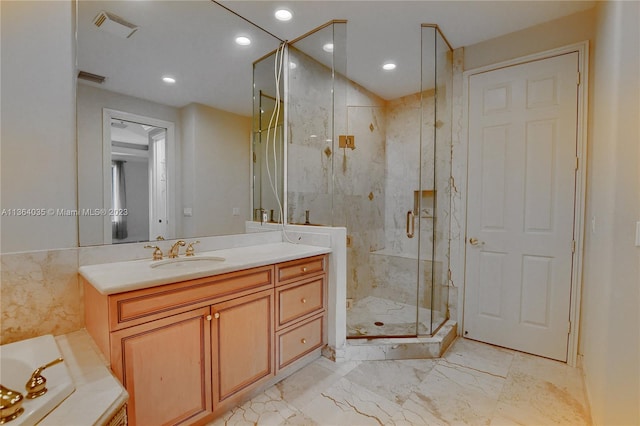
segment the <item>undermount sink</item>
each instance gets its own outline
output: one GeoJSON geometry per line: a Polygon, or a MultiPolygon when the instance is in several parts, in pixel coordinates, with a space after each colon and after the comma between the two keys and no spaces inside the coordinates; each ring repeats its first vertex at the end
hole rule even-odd
{"type": "Polygon", "coordinates": [[[163,260],[154,262],[150,264],[150,268],[156,268],[160,267],[164,269],[167,268],[182,268],[196,266],[205,266],[209,265],[213,263],[222,262],[226,260],[226,259],[222,257],[212,256],[192,256],[188,257],[183,257],[163,260]]]}

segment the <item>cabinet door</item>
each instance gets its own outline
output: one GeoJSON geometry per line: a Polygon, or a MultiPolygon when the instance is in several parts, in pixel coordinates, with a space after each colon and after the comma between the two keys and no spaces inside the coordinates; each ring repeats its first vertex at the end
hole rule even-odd
{"type": "Polygon", "coordinates": [[[190,424],[212,413],[211,390],[210,323],[207,317],[210,311],[209,307],[187,312],[112,333],[112,368],[129,393],[130,397],[128,412],[130,424],[134,426],[190,424]]]}
{"type": "Polygon", "coordinates": [[[234,396],[240,396],[246,390],[274,376],[274,346],[273,327],[274,321],[273,290],[267,290],[212,306],[212,342],[214,411],[225,408],[234,402],[234,396]]]}

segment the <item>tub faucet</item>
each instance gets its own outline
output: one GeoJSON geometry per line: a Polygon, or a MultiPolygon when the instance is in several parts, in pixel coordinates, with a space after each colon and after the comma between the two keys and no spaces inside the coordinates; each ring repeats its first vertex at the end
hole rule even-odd
{"type": "Polygon", "coordinates": [[[181,246],[185,246],[186,244],[184,240],[179,240],[175,243],[174,243],[170,249],[168,257],[171,258],[177,258],[179,254],[179,247],[181,246]]]}
{"type": "Polygon", "coordinates": [[[27,393],[26,398],[33,399],[45,394],[47,392],[46,383],[46,378],[41,375],[43,370],[59,363],[63,362],[63,358],[58,358],[38,368],[32,373],[31,377],[25,386],[27,393]]]}

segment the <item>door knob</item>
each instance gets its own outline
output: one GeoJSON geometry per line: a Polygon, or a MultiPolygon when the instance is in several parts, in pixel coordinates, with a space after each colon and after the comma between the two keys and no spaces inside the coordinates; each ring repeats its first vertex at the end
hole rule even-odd
{"type": "Polygon", "coordinates": [[[479,240],[476,238],[471,238],[470,237],[469,242],[472,246],[484,245],[484,242],[479,240]]]}

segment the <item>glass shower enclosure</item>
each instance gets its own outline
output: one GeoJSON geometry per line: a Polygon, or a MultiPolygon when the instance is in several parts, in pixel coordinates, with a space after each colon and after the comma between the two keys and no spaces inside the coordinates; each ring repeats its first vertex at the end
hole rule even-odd
{"type": "Polygon", "coordinates": [[[347,21],[333,21],[289,43],[287,69],[286,208],[287,223],[347,227],[347,334],[349,338],[432,336],[448,318],[450,189],[451,163],[452,51],[437,25],[424,25],[416,30],[410,73],[384,74],[387,81],[402,79],[402,84],[372,85],[362,71],[363,53],[348,49],[349,30],[347,21]]]}

